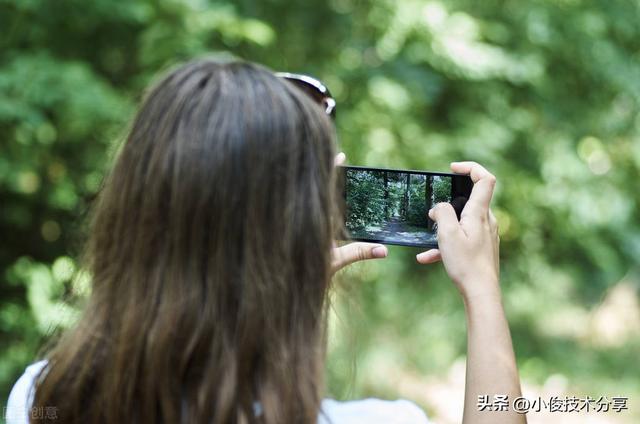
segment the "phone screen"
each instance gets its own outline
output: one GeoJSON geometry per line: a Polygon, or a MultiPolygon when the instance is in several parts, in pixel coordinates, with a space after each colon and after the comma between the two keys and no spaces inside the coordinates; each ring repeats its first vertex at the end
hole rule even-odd
{"type": "Polygon", "coordinates": [[[345,223],[351,239],[399,245],[425,247],[437,247],[437,224],[428,217],[427,212],[439,202],[451,202],[459,220],[462,210],[470,195],[473,184],[469,176],[443,173],[344,166],[345,223]]]}

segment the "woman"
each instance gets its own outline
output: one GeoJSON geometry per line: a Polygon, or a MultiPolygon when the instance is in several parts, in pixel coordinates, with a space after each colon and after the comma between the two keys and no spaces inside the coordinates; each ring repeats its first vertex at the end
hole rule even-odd
{"type": "MultiPolygon", "coordinates": [[[[8,418],[32,404],[38,416],[30,420],[72,423],[315,423],[318,419],[337,424],[359,422],[427,422],[424,413],[412,403],[375,400],[348,402],[322,401],[327,298],[333,273],[356,260],[387,256],[383,245],[355,243],[336,248],[333,241],[340,233],[335,166],[335,136],[326,101],[323,108],[301,88],[259,66],[247,63],[200,60],[178,68],[157,84],[146,97],[96,203],[87,251],[87,266],[93,277],[92,293],[79,324],[62,336],[44,360],[29,367],[11,392],[8,418]]],[[[495,178],[476,163],[453,164],[452,171],[470,174],[476,185],[459,223],[450,205],[439,205],[429,214],[439,225],[440,248],[417,255],[419,263],[442,261],[464,298],[469,318],[469,360],[464,422],[520,422],[517,417],[478,414],[476,404],[478,394],[519,394],[519,383],[508,330],[502,310],[498,282],[498,236],[489,207],[495,178]]]]}

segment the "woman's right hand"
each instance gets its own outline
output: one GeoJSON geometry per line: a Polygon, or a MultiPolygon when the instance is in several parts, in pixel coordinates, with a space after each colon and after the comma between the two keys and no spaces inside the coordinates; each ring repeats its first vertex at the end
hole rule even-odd
{"type": "Polygon", "coordinates": [[[467,321],[467,360],[463,424],[526,424],[526,417],[513,410],[497,413],[484,411],[477,407],[480,396],[505,396],[511,401],[522,396],[518,372],[509,329],[502,304],[499,283],[499,242],[497,221],[489,209],[496,180],[486,169],[474,162],[451,163],[451,169],[457,173],[470,175],[474,183],[471,195],[462,212],[459,223],[452,206],[447,203],[439,204],[429,212],[429,216],[438,223],[438,240],[439,248],[418,254],[417,259],[419,263],[430,263],[441,259],[447,272],[463,296],[467,321]]]}
{"type": "Polygon", "coordinates": [[[497,222],[490,208],[496,178],[483,167],[475,162],[455,162],[450,165],[453,172],[470,176],[474,184],[470,197],[463,210],[459,222],[453,207],[448,203],[440,203],[429,211],[429,217],[438,224],[438,249],[432,249],[417,255],[417,262],[425,264],[442,260],[447,273],[466,300],[485,295],[500,295],[499,282],[499,239],[497,222]]]}

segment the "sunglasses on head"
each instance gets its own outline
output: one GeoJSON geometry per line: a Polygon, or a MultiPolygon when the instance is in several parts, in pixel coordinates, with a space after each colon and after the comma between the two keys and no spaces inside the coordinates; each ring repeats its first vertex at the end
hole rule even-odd
{"type": "Polygon", "coordinates": [[[329,90],[323,83],[316,79],[306,75],[281,72],[276,72],[276,76],[284,79],[302,90],[314,100],[323,107],[325,111],[331,118],[335,118],[336,112],[336,102],[329,90]]]}

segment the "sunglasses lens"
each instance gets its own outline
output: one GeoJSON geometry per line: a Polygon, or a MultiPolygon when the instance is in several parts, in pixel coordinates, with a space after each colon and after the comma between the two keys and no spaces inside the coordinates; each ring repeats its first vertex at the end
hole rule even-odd
{"type": "Polygon", "coordinates": [[[324,108],[325,112],[333,118],[335,118],[335,109],[336,104],[329,91],[323,84],[313,78],[302,75],[281,73],[276,74],[285,79],[303,91],[315,101],[324,108]]]}
{"type": "Polygon", "coordinates": [[[289,80],[301,89],[311,97],[318,103],[322,103],[326,96],[314,87],[311,85],[306,83],[299,80],[289,80]]]}

